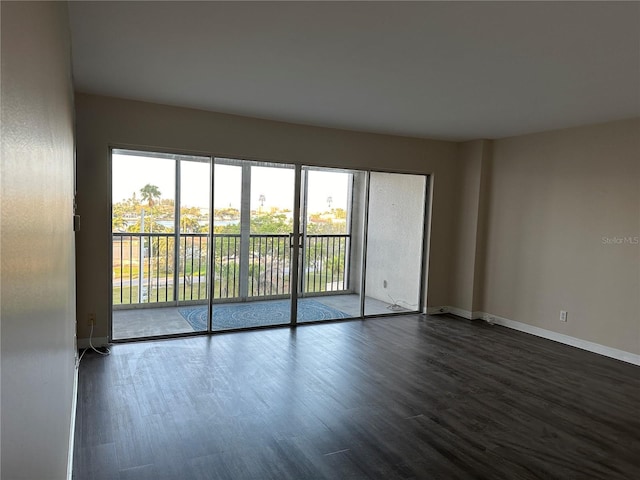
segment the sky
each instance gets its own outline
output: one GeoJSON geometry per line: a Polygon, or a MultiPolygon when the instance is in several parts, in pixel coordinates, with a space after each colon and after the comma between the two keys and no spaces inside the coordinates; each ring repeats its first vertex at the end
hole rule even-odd
{"type": "MultiPolygon", "coordinates": [[[[140,200],[140,189],[147,184],[157,185],[163,199],[175,199],[175,159],[143,157],[114,153],[112,165],[112,197],[113,204],[132,197],[133,191],[140,200]]],[[[264,195],[264,209],[268,210],[272,207],[293,210],[294,182],[294,169],[289,167],[283,168],[252,166],[251,177],[251,209],[256,210],[260,205],[260,196],[264,195]]],[[[327,199],[331,196],[332,202],[331,207],[347,209],[349,174],[341,172],[310,170],[309,177],[308,212],[322,212],[328,209],[327,199]]],[[[209,164],[195,161],[181,161],[181,197],[182,205],[188,207],[209,208],[209,164]]],[[[241,166],[216,164],[214,171],[215,208],[233,207],[240,209],[241,173],[241,166]]]]}

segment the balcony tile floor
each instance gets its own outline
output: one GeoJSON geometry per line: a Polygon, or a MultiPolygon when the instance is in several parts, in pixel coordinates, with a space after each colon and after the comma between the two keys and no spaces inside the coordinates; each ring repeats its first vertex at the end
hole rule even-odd
{"type": "MultiPolygon", "coordinates": [[[[166,307],[162,308],[135,308],[124,310],[113,310],[113,339],[120,340],[187,333],[193,332],[193,328],[180,314],[177,307],[166,307]]],[[[359,296],[355,294],[349,295],[337,295],[313,297],[313,299],[330,307],[335,308],[347,314],[357,317],[360,309],[359,296]]],[[[391,304],[369,297],[365,298],[365,314],[374,315],[407,311],[403,309],[399,310],[390,310],[391,304]]]]}

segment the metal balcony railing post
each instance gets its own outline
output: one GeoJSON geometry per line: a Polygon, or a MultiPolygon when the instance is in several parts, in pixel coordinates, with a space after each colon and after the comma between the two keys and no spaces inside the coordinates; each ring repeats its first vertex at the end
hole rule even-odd
{"type": "MultiPolygon", "coordinates": [[[[114,274],[113,286],[114,304],[157,303],[175,302],[174,297],[196,301],[205,299],[201,293],[202,281],[200,275],[202,265],[201,250],[209,234],[173,233],[112,233],[113,252],[120,252],[120,275],[114,274]],[[131,266],[135,249],[133,245],[134,241],[139,241],[140,257],[139,279],[134,279],[131,266]],[[144,250],[145,241],[156,242],[155,257],[147,259],[148,263],[144,264],[145,257],[144,250]],[[123,292],[127,285],[123,270],[127,249],[129,253],[128,296],[123,292]],[[197,275],[188,288],[185,280],[181,286],[177,280],[181,275],[186,279],[189,265],[192,275],[197,275]],[[150,288],[146,299],[139,291],[137,298],[133,295],[134,284],[150,288]],[[169,251],[177,245],[178,259],[173,259],[174,268],[173,275],[169,272],[171,259],[169,251]],[[168,294],[172,277],[174,295],[168,294]],[[151,295],[151,286],[156,289],[155,295],[151,295]],[[124,244],[125,240],[129,242],[128,250],[124,244]],[[159,291],[165,287],[164,295],[159,291]],[[174,239],[174,246],[169,240],[174,239]]],[[[259,234],[249,235],[246,241],[250,251],[255,255],[254,262],[256,278],[253,284],[250,279],[239,280],[236,268],[242,234],[218,234],[211,246],[212,258],[211,266],[216,270],[219,282],[214,291],[216,298],[229,299],[239,298],[238,283],[246,285],[248,297],[273,297],[289,294],[293,284],[289,284],[289,278],[286,272],[291,263],[289,235],[283,234],[259,234]]],[[[346,234],[306,235],[306,256],[305,293],[314,294],[347,290],[347,268],[350,249],[350,235],[346,234]]],[[[297,241],[302,248],[302,235],[297,241]]]]}

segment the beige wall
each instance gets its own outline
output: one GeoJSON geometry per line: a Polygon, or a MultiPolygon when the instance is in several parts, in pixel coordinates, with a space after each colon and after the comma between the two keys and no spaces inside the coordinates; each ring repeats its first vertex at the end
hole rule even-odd
{"type": "Polygon", "coordinates": [[[486,269],[487,227],[489,204],[489,193],[491,186],[492,158],[493,146],[493,142],[485,139],[482,143],[482,148],[479,153],[481,156],[481,169],[478,189],[479,193],[478,206],[478,213],[476,229],[476,241],[474,246],[475,252],[475,259],[473,277],[472,311],[481,312],[482,306],[482,301],[485,290],[484,277],[486,269]]]}
{"type": "Polygon", "coordinates": [[[457,154],[457,192],[451,242],[454,254],[451,266],[449,293],[453,306],[475,316],[481,313],[482,296],[484,291],[484,273],[486,242],[486,221],[488,205],[487,201],[490,182],[492,141],[488,140],[475,140],[459,143],[457,154]]]}
{"type": "Polygon", "coordinates": [[[550,132],[494,141],[480,140],[460,144],[317,128],[90,95],[77,94],[79,204],[83,227],[78,238],[78,301],[79,337],[87,338],[86,314],[97,312],[96,336],[107,336],[109,301],[109,145],[340,167],[367,168],[431,174],[433,195],[428,280],[427,306],[453,306],[463,310],[485,312],[637,354],[639,337],[638,316],[638,245],[603,245],[602,236],[639,236],[638,159],[638,120],[550,132]],[[569,322],[562,323],[558,320],[560,308],[569,311],[569,322]]]}
{"type": "Polygon", "coordinates": [[[1,75],[2,113],[1,308],[1,479],[66,479],[75,374],[75,306],[73,210],[73,114],[68,23],[66,3],[1,2],[2,71],[1,75]]]}
{"type": "Polygon", "coordinates": [[[451,266],[450,285],[451,306],[471,312],[475,309],[473,303],[474,273],[476,266],[476,249],[480,192],[480,185],[484,145],[486,141],[476,140],[458,144],[457,159],[459,171],[457,173],[457,193],[456,198],[453,235],[451,240],[452,248],[455,253],[451,266]]]}
{"type": "Polygon", "coordinates": [[[452,227],[456,147],[455,143],[352,132],[290,124],[98,96],[76,94],[78,179],[78,210],[82,218],[82,229],[78,236],[77,263],[79,338],[87,338],[86,316],[90,311],[97,314],[96,336],[103,337],[108,333],[110,274],[109,256],[110,246],[109,179],[109,145],[140,147],[158,150],[210,154],[231,157],[339,167],[367,168],[405,172],[434,174],[434,202],[429,272],[430,284],[427,301],[429,305],[449,304],[448,273],[452,256],[448,241],[452,227]]]}
{"type": "Polygon", "coordinates": [[[481,309],[492,314],[636,354],[640,354],[640,246],[636,240],[640,235],[640,119],[498,140],[494,142],[487,194],[485,269],[482,279],[483,289],[481,309]],[[631,238],[631,243],[607,244],[607,238],[631,238]],[[560,309],[568,310],[568,323],[559,322],[560,309]]]}

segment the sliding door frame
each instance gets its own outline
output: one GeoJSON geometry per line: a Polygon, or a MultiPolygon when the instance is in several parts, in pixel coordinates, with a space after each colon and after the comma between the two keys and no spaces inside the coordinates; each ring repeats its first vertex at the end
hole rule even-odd
{"type": "MultiPolygon", "coordinates": [[[[109,208],[113,208],[112,190],[113,186],[113,151],[120,150],[136,153],[183,156],[187,157],[192,156],[209,159],[210,170],[209,179],[210,196],[209,207],[209,230],[207,250],[208,263],[207,268],[208,293],[207,310],[207,330],[121,339],[113,339],[113,278],[109,283],[108,301],[109,325],[108,333],[110,342],[117,343],[197,336],[238,331],[254,330],[277,327],[297,325],[297,303],[300,296],[304,295],[300,277],[300,268],[303,264],[304,246],[301,230],[301,212],[306,213],[306,199],[302,199],[302,194],[307,192],[308,185],[302,185],[303,181],[307,182],[306,166],[310,169],[345,170],[364,174],[364,203],[363,207],[360,285],[359,299],[360,316],[341,319],[305,321],[303,325],[409,314],[424,313],[426,302],[426,292],[429,258],[429,236],[431,223],[430,210],[431,174],[388,170],[353,168],[345,168],[244,158],[224,155],[193,153],[168,148],[154,149],[137,146],[111,144],[109,148],[108,159],[108,187],[110,194],[109,208]],[[290,322],[285,324],[255,326],[236,329],[213,330],[214,292],[215,288],[213,272],[215,247],[214,214],[215,191],[214,182],[216,160],[225,159],[261,163],[280,164],[295,168],[293,227],[291,242],[290,301],[291,305],[290,322]],[[423,205],[423,216],[421,248],[418,309],[404,312],[394,312],[365,315],[367,254],[370,193],[370,178],[372,172],[420,176],[425,178],[423,205]]],[[[176,266],[179,261],[179,239],[181,234],[179,213],[181,192],[179,159],[175,159],[176,165],[175,183],[176,187],[175,214],[175,236],[174,255],[176,266]]],[[[110,272],[113,266],[112,229],[109,228],[108,256],[110,272]]],[[[157,306],[177,306],[179,294],[174,284],[174,301],[157,306]]],[[[349,216],[352,216],[353,196],[353,178],[351,188],[349,216]]],[[[151,304],[145,308],[155,308],[151,304]]],[[[353,232],[351,224],[348,231],[353,232]]]]}
{"type": "Polygon", "coordinates": [[[430,240],[429,238],[430,218],[430,208],[431,200],[429,195],[431,176],[430,174],[402,172],[373,169],[362,170],[366,173],[365,202],[365,213],[363,223],[363,231],[362,264],[360,292],[360,318],[365,319],[379,317],[386,317],[410,314],[418,314],[425,313],[426,297],[427,293],[425,290],[427,278],[428,260],[427,256],[429,252],[428,244],[430,240]],[[419,301],[417,310],[402,311],[385,313],[365,314],[366,286],[367,252],[370,197],[370,183],[371,173],[392,174],[407,175],[424,177],[423,202],[423,222],[421,228],[422,237],[420,247],[419,301]]]}
{"type": "MultiPolygon", "coordinates": [[[[300,212],[301,202],[304,201],[301,197],[302,189],[302,166],[298,164],[295,165],[294,188],[293,230],[292,234],[291,257],[290,286],[290,326],[297,326],[297,314],[299,283],[300,265],[305,262],[300,262],[300,252],[303,251],[301,242],[305,241],[301,238],[300,229],[300,212]]],[[[305,182],[307,176],[305,174],[305,182]]]]}
{"type": "Polygon", "coordinates": [[[362,234],[362,247],[360,279],[360,317],[365,319],[366,284],[367,255],[368,237],[369,207],[370,193],[370,181],[371,171],[367,170],[365,173],[365,187],[364,210],[362,234]]]}
{"type": "MultiPolygon", "coordinates": [[[[208,159],[209,169],[210,206],[213,206],[213,177],[214,157],[200,153],[186,153],[169,149],[157,149],[111,144],[108,149],[108,172],[109,210],[113,216],[113,155],[119,151],[128,154],[144,157],[154,158],[154,156],[171,158],[174,162],[174,218],[172,235],[174,240],[173,259],[173,294],[171,299],[164,302],[130,304],[129,309],[177,308],[182,303],[188,305],[189,301],[179,300],[179,280],[181,224],[181,162],[188,161],[188,157],[208,159]]],[[[108,328],[108,341],[115,343],[124,343],[128,342],[201,335],[210,332],[211,299],[206,299],[209,320],[207,330],[198,331],[175,334],[165,334],[117,339],[113,338],[113,292],[114,284],[112,274],[109,282],[108,305],[108,313],[109,317],[108,328]]],[[[109,272],[113,267],[113,230],[110,225],[108,246],[109,272]]],[[[207,256],[211,259],[212,247],[212,216],[209,215],[209,231],[207,245],[207,256]]],[[[210,263],[207,266],[206,280],[210,287],[207,293],[209,298],[213,288],[210,263]]],[[[139,243],[142,245],[142,235],[139,243]]]]}

